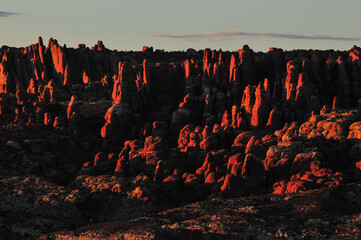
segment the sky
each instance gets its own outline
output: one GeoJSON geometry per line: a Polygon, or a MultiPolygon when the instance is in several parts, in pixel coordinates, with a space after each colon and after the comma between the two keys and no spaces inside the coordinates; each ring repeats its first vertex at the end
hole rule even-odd
{"type": "Polygon", "coordinates": [[[271,47],[282,48],[286,50],[299,49],[329,49],[348,50],[354,45],[361,46],[361,0],[355,0],[205,0],[87,0],[0,0],[0,46],[5,45],[19,47],[24,47],[37,42],[38,36],[42,36],[46,46],[50,37],[56,38],[61,45],[65,44],[69,47],[75,47],[80,43],[84,43],[91,48],[99,39],[110,49],[140,51],[143,46],[152,46],[156,49],[163,49],[169,51],[193,48],[197,50],[207,48],[229,50],[237,50],[247,43],[253,50],[266,52],[271,47]]]}

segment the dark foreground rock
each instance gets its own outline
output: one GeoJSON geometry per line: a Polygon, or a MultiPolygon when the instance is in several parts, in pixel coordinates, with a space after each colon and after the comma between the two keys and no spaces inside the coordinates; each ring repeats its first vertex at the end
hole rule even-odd
{"type": "Polygon", "coordinates": [[[56,233],[39,237],[38,239],[360,239],[361,233],[359,226],[361,219],[361,205],[359,201],[361,194],[361,184],[350,184],[331,188],[324,188],[303,193],[280,195],[266,195],[229,199],[214,199],[200,202],[148,215],[128,221],[118,221],[95,224],[80,228],[73,231],[56,233]]]}
{"type": "Polygon", "coordinates": [[[1,176],[0,183],[0,192],[1,196],[0,203],[0,234],[3,239],[32,239],[45,233],[50,233],[55,231],[75,229],[93,223],[121,220],[127,221],[133,219],[141,217],[150,213],[154,213],[160,211],[160,204],[156,205],[157,186],[145,176],[140,176],[134,179],[123,180],[116,177],[108,176],[100,176],[96,177],[80,176],[70,183],[68,187],[59,186],[37,176],[17,177],[1,176]]]}

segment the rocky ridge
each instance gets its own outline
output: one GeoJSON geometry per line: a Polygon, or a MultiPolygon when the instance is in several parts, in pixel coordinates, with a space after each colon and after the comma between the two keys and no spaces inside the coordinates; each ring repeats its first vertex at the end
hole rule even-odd
{"type": "MultiPolygon", "coordinates": [[[[71,206],[73,217],[83,220],[73,224],[66,216],[57,215],[62,205],[66,206],[69,192],[80,191],[78,178],[91,184],[99,178],[112,182],[136,182],[122,187],[116,194],[110,185],[106,186],[105,198],[114,198],[117,193],[123,199],[138,199],[144,206],[149,205],[149,213],[155,213],[162,209],[205,200],[273,193],[277,195],[306,193],[318,189],[343,189],[343,185],[361,180],[360,135],[360,48],[355,46],[348,51],[288,51],[272,48],[266,53],[256,53],[246,45],[236,52],[226,52],[207,49],[203,51],[167,52],[144,47],[142,52],[120,52],[107,49],[100,40],[91,50],[81,43],[76,49],[60,46],[55,39],[50,39],[47,48],[40,37],[38,43],[24,48],[14,48],[3,46],[0,50],[0,116],[1,130],[0,161],[4,195],[12,199],[23,188],[35,188],[39,185],[48,186],[45,204],[35,197],[20,201],[41,202],[40,208],[28,206],[30,216],[40,214],[41,220],[56,216],[63,220],[51,224],[53,228],[38,227],[27,232],[29,237],[51,232],[70,229],[89,224],[92,217],[86,213],[88,205],[83,202],[71,206]],[[43,216],[47,204],[56,209],[43,216]],[[48,195],[56,195],[58,200],[53,204],[48,195]],[[143,180],[147,182],[145,189],[141,188],[143,180]]],[[[23,221],[7,225],[10,216],[6,215],[4,229],[10,229],[15,234],[26,234],[15,225],[25,229],[23,221]]],[[[5,201],[4,213],[18,207],[5,201]]],[[[114,220],[109,216],[91,221],[114,220]]],[[[105,213],[110,209],[101,208],[105,213]]]]}

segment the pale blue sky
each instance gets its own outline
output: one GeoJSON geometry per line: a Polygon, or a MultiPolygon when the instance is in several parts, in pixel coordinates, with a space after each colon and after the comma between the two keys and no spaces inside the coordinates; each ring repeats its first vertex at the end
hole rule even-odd
{"type": "Polygon", "coordinates": [[[181,1],[167,0],[66,0],[59,1],[44,0],[0,0],[0,45],[18,46],[26,46],[37,41],[38,35],[42,36],[46,45],[49,38],[54,37],[62,44],[74,47],[79,43],[84,43],[88,46],[93,46],[98,40],[102,40],[107,48],[122,50],[141,50],[143,45],[152,46],[156,49],[175,50],[184,50],[188,48],[203,49],[207,47],[214,49],[236,50],[247,44],[256,51],[267,51],[269,47],[279,47],[285,49],[349,49],[355,44],[361,46],[361,0],[355,0],[257,0],[185,0],[181,1]]]}

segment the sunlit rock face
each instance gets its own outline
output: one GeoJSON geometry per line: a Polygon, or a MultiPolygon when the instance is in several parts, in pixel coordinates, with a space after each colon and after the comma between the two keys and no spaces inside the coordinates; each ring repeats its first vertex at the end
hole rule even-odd
{"type": "Polygon", "coordinates": [[[53,64],[53,69],[52,69],[56,78],[57,83],[62,83],[64,80],[64,72],[65,68],[64,59],[64,52],[63,48],[59,46],[57,40],[51,39],[50,38],[46,51],[51,57],[53,64]]]}
{"type": "MultiPolygon", "coordinates": [[[[125,210],[121,209],[113,215],[106,211],[108,205],[116,210],[128,202],[130,211],[137,206],[143,211],[156,212],[156,205],[160,208],[204,200],[272,194],[275,199],[279,195],[296,193],[305,194],[316,189],[338,189],[350,182],[359,182],[361,178],[361,152],[360,75],[361,71],[360,48],[355,46],[347,51],[328,51],[308,50],[286,51],[272,47],[267,53],[256,52],[246,45],[236,52],[207,49],[197,51],[189,48],[186,52],[167,52],[150,47],[128,52],[110,50],[99,40],[91,49],[82,44],[75,48],[60,45],[55,39],[50,39],[47,48],[40,37],[37,43],[24,48],[1,47],[0,52],[0,122],[2,130],[0,136],[0,171],[4,176],[37,175],[62,186],[61,191],[47,190],[56,200],[48,196],[37,196],[38,202],[45,201],[54,208],[70,206],[72,213],[66,212],[67,216],[50,215],[71,222],[68,216],[80,218],[81,226],[96,221],[110,220],[125,210]]],[[[21,178],[0,181],[2,186],[21,178]]],[[[32,186],[30,179],[21,181],[32,186]]],[[[64,229],[75,227],[73,222],[64,229]]],[[[60,231],[62,227],[53,227],[60,231]]],[[[14,199],[6,194],[7,199],[14,199]]]]}

